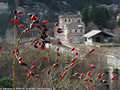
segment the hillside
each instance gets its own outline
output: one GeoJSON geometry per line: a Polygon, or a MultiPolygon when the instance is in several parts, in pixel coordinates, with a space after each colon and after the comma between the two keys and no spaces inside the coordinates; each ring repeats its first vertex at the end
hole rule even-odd
{"type": "MultiPolygon", "coordinates": [[[[10,10],[5,13],[1,13],[0,16],[0,20],[3,22],[0,22],[1,27],[0,30],[0,37],[5,38],[6,38],[6,32],[7,30],[11,32],[13,31],[13,28],[11,22],[12,13],[11,13],[13,9],[16,9],[18,7],[23,7],[25,10],[26,11],[24,16],[27,16],[27,13],[32,12],[36,13],[36,14],[40,16],[37,16],[41,18],[41,20],[47,19],[50,23],[58,21],[58,15],[62,13],[69,12],[82,11],[83,7],[85,7],[87,5],[93,5],[91,4],[96,3],[96,5],[103,4],[111,4],[115,3],[119,4],[119,0],[0,0],[0,2],[8,3],[9,9],[10,10]]],[[[20,17],[25,19],[22,20],[26,19],[27,18],[22,16],[20,17]]],[[[23,23],[23,22],[25,21],[20,22],[23,23]]]]}
{"type": "Polygon", "coordinates": [[[86,4],[90,5],[94,3],[99,4],[119,4],[120,2],[119,0],[0,0],[0,2],[8,2],[9,5],[15,6],[15,2],[19,5],[17,6],[32,5],[42,3],[46,5],[50,10],[61,11],[63,11],[63,9],[66,10],[72,11],[77,10],[81,10],[86,4]]]}

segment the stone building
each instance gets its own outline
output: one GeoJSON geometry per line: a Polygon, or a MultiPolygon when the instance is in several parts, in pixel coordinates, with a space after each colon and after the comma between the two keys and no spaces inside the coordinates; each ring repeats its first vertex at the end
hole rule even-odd
{"type": "Polygon", "coordinates": [[[87,44],[100,43],[107,43],[110,38],[114,36],[114,34],[107,32],[106,32],[99,30],[93,30],[89,32],[83,35],[83,36],[85,39],[85,43],[87,44]]]}
{"type": "Polygon", "coordinates": [[[82,17],[79,11],[78,14],[74,14],[69,12],[70,13],[66,13],[64,14],[59,16],[59,28],[62,28],[63,32],[62,34],[59,34],[55,32],[55,34],[54,32],[55,38],[59,39],[64,43],[69,43],[69,39],[72,39],[73,44],[74,43],[78,43],[83,41],[82,35],[85,33],[85,25],[82,21],[82,17]]]}

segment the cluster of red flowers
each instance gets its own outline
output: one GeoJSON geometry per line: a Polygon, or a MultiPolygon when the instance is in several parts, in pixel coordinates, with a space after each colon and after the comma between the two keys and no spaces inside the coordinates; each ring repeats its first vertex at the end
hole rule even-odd
{"type": "MultiPolygon", "coordinates": [[[[43,20],[42,23],[43,24],[40,24],[36,14],[29,13],[28,15],[31,20],[32,24],[31,22],[29,26],[28,24],[28,28],[27,26],[26,29],[24,29],[25,31],[26,32],[34,28],[38,28],[40,31],[40,38],[31,39],[33,38],[30,39],[30,40],[33,44],[35,48],[41,48],[39,49],[43,50],[45,49],[45,45],[46,43],[50,43],[51,42],[47,40],[47,31],[49,31],[49,30],[46,25],[48,22],[47,20],[43,20]]],[[[36,68],[36,62],[33,62],[31,68],[29,69],[27,68],[27,64],[24,62],[23,61],[21,57],[20,58],[20,54],[19,50],[11,50],[12,54],[14,54],[18,60],[19,64],[25,66],[26,66],[25,71],[27,74],[27,78],[30,79],[31,77],[32,76],[39,79],[40,77],[40,76],[33,73],[33,70],[37,69],[36,68]]],[[[17,15],[19,15],[23,13],[24,12],[14,10],[13,12],[14,14],[14,18],[11,19],[11,22],[17,26],[17,27],[22,29],[26,27],[24,26],[26,25],[20,24],[19,25],[20,21],[20,17],[17,17],[17,15]]],[[[65,72],[62,72],[59,76],[59,78],[62,78],[60,79],[64,78],[68,70],[69,70],[75,66],[76,64],[77,58],[73,58],[71,61],[71,63],[67,61],[64,63],[68,66],[65,67],[65,72]]],[[[90,71],[88,71],[86,75],[83,73],[80,74],[80,76],[78,72],[74,73],[73,77],[74,76],[79,77],[81,78],[85,78],[82,80],[85,82],[90,81],[88,82],[93,82],[93,81],[90,77],[92,72],[90,71]]],[[[105,73],[100,73],[97,75],[97,79],[101,81],[99,82],[105,83],[105,85],[107,81],[106,80],[102,80],[102,77],[106,76],[105,75],[105,73]]],[[[60,34],[64,32],[63,31],[62,29],[57,27],[59,24],[57,21],[54,26],[55,27],[57,28],[56,32],[60,34]]],[[[57,50],[56,54],[58,57],[62,55],[59,53],[60,47],[56,47],[58,48],[55,50],[57,50]]],[[[54,68],[56,68],[58,65],[58,63],[56,63],[51,66],[54,68]]],[[[76,50],[76,48],[74,47],[70,49],[70,52],[72,52],[76,50]]],[[[91,49],[89,52],[89,54],[93,53],[95,50],[96,49],[91,49]]],[[[80,54],[77,51],[73,54],[77,56],[80,54]]],[[[91,68],[94,69],[96,68],[95,65],[90,65],[91,68]]],[[[46,72],[46,68],[45,67],[42,71],[42,73],[45,73],[46,72]]],[[[62,44],[60,40],[57,40],[57,43],[61,45],[62,44]]],[[[98,85],[95,83],[94,82],[93,87],[95,87],[98,85]]],[[[45,56],[42,58],[45,60],[48,58],[45,56]]],[[[114,80],[115,78],[115,76],[113,76],[111,80],[114,80]]],[[[42,82],[41,80],[40,85],[43,85],[43,81],[42,82]]],[[[92,87],[88,86],[87,89],[89,89],[92,87]]],[[[2,48],[0,45],[0,50],[2,50],[2,48]]]]}
{"type": "Polygon", "coordinates": [[[0,52],[2,50],[2,46],[0,46],[0,52]]]}
{"type": "MultiPolygon", "coordinates": [[[[34,45],[35,48],[38,48],[38,44],[41,50],[45,49],[45,45],[46,43],[50,43],[46,38],[48,37],[47,34],[46,34],[49,29],[48,29],[46,25],[48,22],[47,20],[43,20],[41,25],[40,26],[39,21],[36,14],[29,13],[28,15],[31,20],[32,23],[27,27],[25,29],[25,25],[21,24],[20,23],[20,17],[17,17],[23,13],[22,11],[13,10],[14,18],[11,19],[11,22],[15,25],[17,25],[15,26],[21,29],[24,29],[23,33],[24,32],[26,32],[34,28],[38,28],[41,33],[40,34],[40,38],[38,39],[39,38],[33,39],[31,38],[30,40],[34,45]]],[[[27,64],[24,62],[23,61],[21,57],[18,55],[20,55],[19,50],[15,51],[16,50],[11,50],[11,53],[15,55],[18,60],[19,64],[22,65],[26,66],[27,68],[27,64]]],[[[39,78],[39,76],[34,74],[34,73],[31,71],[35,69],[35,62],[33,62],[33,65],[30,69],[29,71],[28,68],[24,69],[26,70],[24,71],[28,73],[27,78],[28,76],[28,80],[31,76],[38,78],[39,78]]],[[[63,32],[61,28],[57,28],[56,32],[58,33],[62,33],[63,32]]],[[[57,21],[54,26],[57,27],[59,24],[57,21]]],[[[57,43],[61,45],[61,41],[59,40],[57,40],[57,43]]],[[[46,56],[42,58],[45,60],[48,58],[46,56]]],[[[53,67],[55,68],[57,65],[58,64],[54,64],[53,67]]],[[[60,53],[57,53],[57,56],[60,56],[60,53]]],[[[43,82],[42,80],[40,84],[41,84],[42,86],[43,82]]],[[[2,49],[1,45],[0,47],[0,51],[2,49]]],[[[41,71],[44,72],[45,72],[45,68],[44,70],[41,71]]]]}

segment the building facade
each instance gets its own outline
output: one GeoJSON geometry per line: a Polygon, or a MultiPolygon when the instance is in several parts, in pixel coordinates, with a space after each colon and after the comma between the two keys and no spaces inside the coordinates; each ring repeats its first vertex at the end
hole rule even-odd
{"type": "Polygon", "coordinates": [[[59,16],[59,29],[60,27],[63,31],[63,33],[61,34],[56,33],[56,30],[54,34],[55,36],[55,38],[59,39],[64,43],[69,43],[69,39],[72,39],[72,43],[78,43],[83,41],[82,38],[83,40],[82,36],[85,32],[85,25],[82,21],[82,18],[80,12],[77,13],[79,14],[67,13],[59,16]]]}

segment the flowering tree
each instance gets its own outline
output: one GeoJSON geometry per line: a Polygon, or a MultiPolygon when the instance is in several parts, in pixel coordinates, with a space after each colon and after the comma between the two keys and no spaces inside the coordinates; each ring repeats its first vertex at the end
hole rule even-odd
{"type": "MultiPolygon", "coordinates": [[[[52,57],[54,56],[55,61],[51,62],[53,58],[50,57],[51,55],[51,51],[50,53],[51,48],[49,45],[49,48],[46,48],[46,44],[53,43],[54,41],[50,41],[49,36],[49,32],[50,32],[46,24],[49,22],[46,20],[42,21],[42,23],[41,23],[36,15],[37,14],[33,14],[29,13],[28,16],[28,21],[26,25],[20,24],[20,19],[19,15],[23,13],[24,12],[13,10],[14,17],[11,20],[11,21],[14,25],[16,27],[15,34],[15,51],[13,48],[11,51],[14,56],[13,65],[13,88],[16,88],[16,64],[18,61],[19,65],[23,66],[27,76],[26,83],[24,87],[25,88],[27,88],[28,85],[31,79],[31,78],[35,78],[36,82],[38,82],[40,83],[36,85],[36,88],[41,87],[45,87],[52,88],[56,90],[61,89],[65,90],[66,89],[70,89],[74,90],[79,89],[88,89],[92,90],[98,87],[103,84],[107,86],[108,88],[108,84],[107,82],[104,78],[106,74],[104,72],[100,73],[95,73],[96,69],[96,66],[88,63],[88,59],[87,59],[95,50],[96,49],[91,49],[90,51],[80,58],[78,57],[79,53],[79,52],[76,51],[74,54],[75,57],[71,57],[70,59],[72,60],[67,61],[61,60],[61,58],[63,55],[65,60],[66,56],[59,52],[60,48],[59,46],[63,44],[61,42],[60,40],[56,40],[55,42],[57,42],[58,46],[56,49],[56,52],[52,54],[52,57]],[[28,44],[29,43],[37,49],[43,52],[46,52],[45,56],[43,58],[44,61],[42,62],[38,65],[37,64],[34,60],[32,63],[32,65],[28,65],[25,61],[21,55],[24,51],[25,50],[21,50],[20,46],[24,44],[28,44]],[[39,36],[36,36],[27,41],[23,42],[22,41],[23,36],[34,31],[40,31],[39,36]],[[87,68],[88,66],[90,70],[86,72],[80,72],[83,71],[78,68],[81,66],[82,61],[86,62],[87,68]],[[48,64],[42,66],[43,63],[48,64]],[[17,35],[17,33],[19,30],[19,35],[17,35]],[[42,69],[39,73],[40,68],[42,68],[42,69]],[[96,75],[96,79],[95,77],[96,75]]],[[[61,28],[57,28],[58,25],[58,22],[56,22],[54,26],[55,27],[58,29],[55,31],[60,34],[64,32],[63,31],[61,28]]],[[[73,46],[73,48],[71,48],[69,52],[71,53],[75,51],[76,50],[73,46]]],[[[110,80],[114,80],[116,76],[112,76],[114,77],[110,80]]],[[[2,47],[0,45],[0,51],[2,51],[2,47]]]]}

